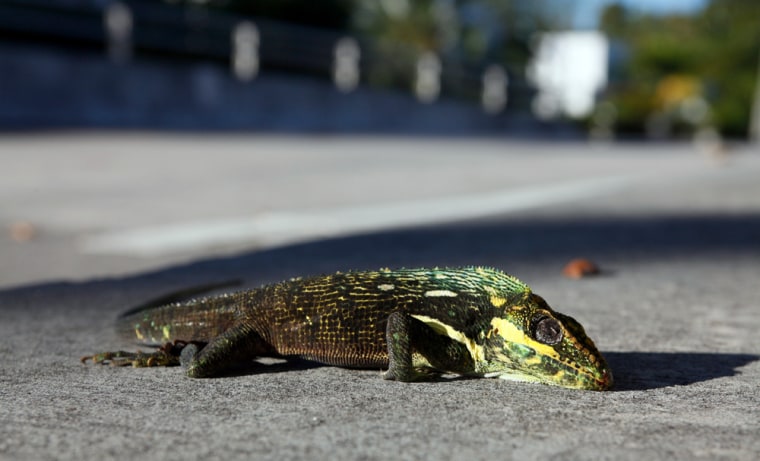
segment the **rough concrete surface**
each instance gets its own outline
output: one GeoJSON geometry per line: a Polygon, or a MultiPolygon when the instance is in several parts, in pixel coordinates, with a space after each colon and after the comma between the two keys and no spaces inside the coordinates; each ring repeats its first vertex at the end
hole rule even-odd
{"type": "Polygon", "coordinates": [[[738,146],[704,156],[689,145],[572,145],[473,140],[237,138],[78,134],[0,138],[0,224],[6,231],[0,238],[0,450],[1,459],[553,459],[561,460],[756,459],[760,456],[760,295],[760,154],[752,147],[738,146]],[[379,370],[353,370],[316,366],[307,362],[261,364],[235,376],[205,380],[187,379],[179,369],[137,369],[82,365],[78,357],[97,351],[135,347],[118,341],[110,326],[118,313],[149,298],[196,284],[240,277],[249,287],[293,276],[363,268],[472,264],[496,266],[526,281],[556,309],[578,319],[608,359],[617,381],[612,392],[587,392],[491,379],[445,379],[437,382],[406,384],[381,380],[379,370]],[[363,229],[356,234],[329,227],[293,231],[284,227],[274,247],[269,234],[227,241],[219,235],[190,250],[134,255],[117,246],[94,253],[85,251],[87,239],[140,228],[158,232],[178,223],[191,228],[207,221],[289,212],[294,224],[310,213],[350,217],[353,209],[403,210],[381,204],[415,203],[422,209],[450,198],[452,209],[462,205],[455,197],[491,197],[497,191],[504,202],[503,210],[460,220],[441,214],[420,223],[411,207],[409,225],[363,229]],[[627,178],[614,187],[573,196],[525,199],[528,188],[593,181],[602,178],[627,178]],[[603,270],[600,276],[574,281],[561,276],[562,265],[578,255],[594,260],[603,270]]]}

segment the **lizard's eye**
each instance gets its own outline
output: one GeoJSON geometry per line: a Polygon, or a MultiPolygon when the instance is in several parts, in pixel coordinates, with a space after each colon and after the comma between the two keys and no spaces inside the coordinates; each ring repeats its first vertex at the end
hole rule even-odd
{"type": "Polygon", "coordinates": [[[554,345],[560,342],[563,337],[563,331],[561,325],[556,319],[543,315],[537,315],[533,320],[531,330],[534,338],[540,342],[549,345],[554,345]]]}

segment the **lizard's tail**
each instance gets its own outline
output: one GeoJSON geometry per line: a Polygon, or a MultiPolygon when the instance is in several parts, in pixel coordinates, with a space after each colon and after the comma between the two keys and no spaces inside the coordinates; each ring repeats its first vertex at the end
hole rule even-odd
{"type": "Polygon", "coordinates": [[[147,345],[159,345],[177,340],[206,342],[231,327],[235,320],[237,310],[236,306],[240,293],[186,300],[190,297],[213,290],[241,284],[239,281],[207,285],[183,290],[154,299],[121,314],[117,321],[117,332],[121,337],[147,345]]]}

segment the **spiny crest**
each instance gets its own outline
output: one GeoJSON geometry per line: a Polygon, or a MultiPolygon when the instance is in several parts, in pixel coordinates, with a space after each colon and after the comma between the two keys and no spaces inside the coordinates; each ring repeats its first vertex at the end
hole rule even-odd
{"type": "Polygon", "coordinates": [[[483,280],[485,286],[490,286],[499,291],[530,294],[531,290],[530,287],[518,279],[497,269],[488,267],[478,266],[476,267],[469,267],[468,269],[476,272],[483,280]]]}
{"type": "Polygon", "coordinates": [[[518,279],[499,270],[493,268],[480,266],[470,266],[459,268],[408,269],[403,269],[391,272],[412,274],[438,280],[442,285],[452,284],[459,290],[466,292],[486,292],[490,295],[495,296],[513,295],[518,296],[528,296],[531,292],[530,287],[518,279]]]}
{"type": "MultiPolygon", "coordinates": [[[[479,266],[468,266],[459,268],[405,268],[393,269],[383,268],[375,272],[349,272],[345,274],[336,273],[343,276],[364,278],[368,276],[373,277],[380,275],[389,276],[401,281],[426,280],[434,281],[442,286],[449,286],[457,291],[473,293],[485,292],[492,296],[503,296],[507,295],[521,297],[529,295],[531,291],[530,287],[518,279],[500,270],[489,267],[479,266]]],[[[334,276],[326,276],[330,278],[334,276]]]]}

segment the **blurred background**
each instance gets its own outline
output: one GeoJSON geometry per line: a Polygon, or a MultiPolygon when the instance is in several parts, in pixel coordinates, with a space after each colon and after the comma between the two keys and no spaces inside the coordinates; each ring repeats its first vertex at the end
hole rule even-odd
{"type": "Polygon", "coordinates": [[[754,0],[624,0],[510,0],[320,0],[266,0],[253,2],[232,0],[1,0],[0,5],[0,129],[7,131],[47,128],[125,128],[187,130],[240,130],[256,132],[478,134],[536,137],[648,138],[661,139],[692,137],[744,139],[757,136],[760,119],[760,7],[754,0]]]}
{"type": "MultiPolygon", "coordinates": [[[[723,230],[735,221],[715,217],[744,212],[755,218],[760,208],[758,141],[760,121],[760,4],[754,0],[510,0],[260,0],[0,0],[0,227],[0,286],[45,279],[127,273],[200,258],[397,229],[502,219],[501,235],[520,234],[508,247],[501,238],[490,238],[490,248],[468,233],[453,247],[448,240],[427,240],[429,258],[415,245],[404,250],[402,235],[352,254],[356,259],[305,258],[316,265],[280,271],[286,276],[356,267],[487,264],[509,269],[519,255],[568,255],[599,246],[622,252],[617,242],[643,238],[636,225],[620,223],[621,238],[601,231],[562,234],[571,221],[584,228],[614,216],[636,219],[695,217],[723,230]],[[517,223],[537,223],[566,237],[534,238],[530,246],[517,223]]],[[[695,248],[716,236],[700,224],[691,229],[695,248]]],[[[753,229],[742,217],[739,229],[753,229]]],[[[653,233],[667,235],[668,226],[653,233]]]]}

